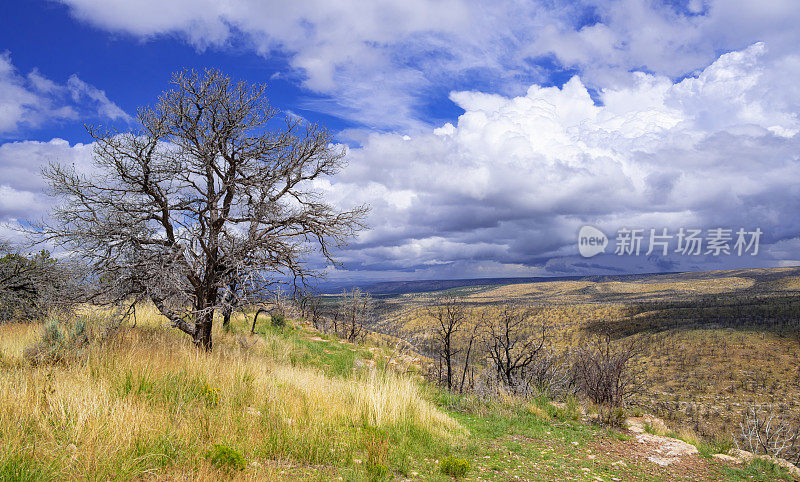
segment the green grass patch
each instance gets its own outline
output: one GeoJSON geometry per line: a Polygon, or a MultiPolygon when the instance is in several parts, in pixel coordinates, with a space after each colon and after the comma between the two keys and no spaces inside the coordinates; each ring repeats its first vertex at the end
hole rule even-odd
{"type": "Polygon", "coordinates": [[[246,462],[244,458],[239,452],[225,444],[219,443],[221,444],[214,444],[205,455],[211,464],[220,469],[227,471],[240,471],[246,469],[246,462]]]}
{"type": "Polygon", "coordinates": [[[771,462],[759,459],[754,459],[742,468],[730,466],[723,468],[723,474],[727,480],[734,481],[765,481],[763,482],[778,480],[795,480],[787,470],[771,462]]]}
{"type": "Polygon", "coordinates": [[[49,480],[56,480],[56,471],[52,464],[47,464],[40,461],[33,454],[24,454],[16,452],[10,452],[0,456],[0,481],[5,482],[21,482],[49,480]]]}

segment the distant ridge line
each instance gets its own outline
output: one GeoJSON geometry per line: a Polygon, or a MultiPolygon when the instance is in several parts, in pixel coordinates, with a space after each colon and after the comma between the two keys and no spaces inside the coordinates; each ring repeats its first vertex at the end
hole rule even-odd
{"type": "Polygon", "coordinates": [[[430,280],[385,281],[360,283],[346,282],[322,282],[317,285],[317,292],[324,294],[338,294],[343,290],[358,287],[367,292],[374,295],[398,295],[408,293],[421,293],[476,286],[488,286],[565,281],[577,281],[608,282],[615,281],[626,282],[639,281],[661,277],[680,275],[689,279],[703,278],[710,276],[719,277],[734,276],[749,272],[755,276],[774,275],[778,272],[793,271],[800,271],[800,267],[778,267],[774,268],[751,268],[699,271],[680,271],[609,275],[579,275],[544,277],[509,277],[430,280]]]}
{"type": "Polygon", "coordinates": [[[543,277],[522,277],[476,278],[441,280],[416,280],[371,282],[363,284],[355,283],[321,283],[318,288],[322,294],[333,294],[338,293],[345,289],[350,289],[357,287],[372,294],[390,294],[419,293],[475,286],[484,286],[563,281],[634,281],[638,279],[656,276],[680,274],[678,272],[652,273],[616,275],[582,275],[543,277]]]}

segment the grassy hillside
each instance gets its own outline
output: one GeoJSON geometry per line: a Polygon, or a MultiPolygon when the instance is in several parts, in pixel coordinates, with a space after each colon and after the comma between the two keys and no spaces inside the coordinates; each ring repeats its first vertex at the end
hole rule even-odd
{"type": "Polygon", "coordinates": [[[368,350],[342,343],[321,341],[299,328],[271,329],[263,326],[258,336],[220,334],[214,353],[199,353],[184,337],[163,325],[155,315],[139,319],[138,326],[118,338],[94,342],[54,365],[31,366],[21,357],[23,347],[30,344],[44,328],[33,325],[0,325],[0,351],[3,369],[0,373],[0,443],[5,449],[0,457],[0,479],[17,476],[22,479],[57,478],[131,478],[157,474],[162,477],[219,479],[220,474],[206,453],[217,444],[234,450],[250,463],[239,475],[251,477],[314,473],[324,478],[361,460],[368,469],[381,470],[380,466],[404,467],[406,452],[441,451],[467,431],[421,396],[420,387],[409,378],[384,370],[357,369],[359,360],[372,361],[374,355],[368,350]]]}
{"type": "Polygon", "coordinates": [[[0,326],[0,480],[124,479],[209,480],[313,479],[374,480],[412,479],[448,480],[441,467],[447,456],[468,461],[467,479],[580,480],[643,480],[697,479],[768,480],[785,475],[770,465],[731,466],[699,455],[665,468],[646,461],[650,449],[625,435],[580,421],[579,408],[573,404],[558,408],[543,398],[528,403],[510,398],[490,401],[448,394],[423,382],[413,363],[397,363],[398,355],[385,347],[353,345],[318,333],[294,321],[279,329],[266,322],[251,336],[243,318],[236,319],[230,333],[218,332],[213,353],[197,352],[186,337],[166,325],[153,311],[139,310],[137,325],[111,337],[102,333],[102,313],[87,309],[77,320],[61,320],[60,337],[53,335],[53,326],[10,324],[0,326]],[[45,335],[50,343],[39,346],[39,352],[51,355],[47,363],[33,363],[30,349],[45,335]]]}

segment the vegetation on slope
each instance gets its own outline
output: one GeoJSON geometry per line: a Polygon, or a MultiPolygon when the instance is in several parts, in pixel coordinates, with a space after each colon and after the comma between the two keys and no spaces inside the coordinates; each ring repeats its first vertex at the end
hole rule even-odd
{"type": "MultiPolygon", "coordinates": [[[[234,319],[229,332],[220,331],[215,352],[199,352],[189,340],[170,329],[156,313],[139,308],[136,327],[113,334],[103,333],[103,314],[87,310],[83,320],[93,320],[85,331],[89,344],[60,344],[61,356],[46,360],[23,356],[26,347],[36,346],[48,327],[38,324],[0,324],[0,464],[0,480],[111,479],[328,479],[365,480],[402,479],[451,480],[450,470],[468,465],[467,479],[586,480],[696,478],[766,480],[783,472],[764,473],[761,464],[737,468],[704,458],[668,467],[642,462],[643,447],[626,435],[580,421],[580,408],[573,402],[558,409],[544,397],[527,401],[506,397],[491,400],[449,393],[429,385],[412,371],[400,374],[386,367],[395,356],[389,349],[356,345],[317,333],[292,320],[280,330],[265,320],[252,336],[242,315],[234,319]]],[[[60,321],[59,331],[75,330],[74,321],[60,321]]]]}
{"type": "MultiPolygon", "coordinates": [[[[471,374],[473,370],[464,371],[465,354],[474,334],[480,332],[487,313],[509,303],[528,308],[537,314],[530,320],[550,326],[551,351],[556,361],[564,361],[583,346],[588,335],[609,334],[619,345],[642,336],[651,340],[635,364],[641,375],[641,390],[634,398],[635,404],[666,419],[676,432],[693,432],[710,439],[742,439],[741,424],[748,409],[756,407],[794,421],[800,410],[800,373],[797,368],[800,346],[797,342],[800,331],[800,297],[795,289],[797,268],[779,268],[645,276],[625,281],[604,279],[520,284],[459,293],[470,315],[461,331],[453,336],[451,351],[459,353],[452,362],[457,373],[471,374]]],[[[452,296],[453,289],[442,293],[422,293],[385,301],[391,308],[378,329],[391,333],[402,333],[424,351],[427,347],[431,322],[426,315],[427,305],[437,304],[437,296],[452,296]]],[[[478,336],[470,353],[476,365],[482,360],[485,341],[478,336]]]]}
{"type": "Polygon", "coordinates": [[[222,333],[219,348],[211,353],[200,352],[168,328],[154,314],[144,319],[140,314],[137,328],[113,338],[95,339],[90,349],[75,358],[64,357],[58,363],[32,365],[22,358],[23,347],[34,341],[43,328],[35,325],[0,325],[0,347],[3,369],[0,373],[0,445],[6,448],[0,456],[0,479],[84,478],[99,479],[151,476],[219,479],[221,467],[207,453],[216,446],[225,446],[250,463],[239,476],[250,478],[276,476],[287,470],[298,477],[308,471],[323,477],[351,467],[365,466],[367,471],[403,470],[407,455],[422,450],[439,453],[466,430],[423,398],[417,383],[388,370],[354,369],[354,360],[374,356],[367,350],[335,341],[311,342],[306,331],[297,327],[279,331],[264,325],[256,337],[222,333]]]}

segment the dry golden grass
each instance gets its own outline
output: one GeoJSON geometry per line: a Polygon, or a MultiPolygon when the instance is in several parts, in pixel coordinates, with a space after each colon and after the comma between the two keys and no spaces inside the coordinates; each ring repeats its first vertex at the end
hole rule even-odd
{"type": "Polygon", "coordinates": [[[424,399],[414,381],[392,372],[371,370],[346,377],[330,377],[317,368],[293,365],[292,344],[281,334],[269,332],[256,337],[218,333],[213,353],[198,352],[185,336],[163,326],[163,320],[151,308],[137,309],[137,326],[112,342],[96,343],[79,360],[53,366],[30,366],[22,360],[22,350],[35,340],[40,328],[28,325],[0,325],[0,352],[4,366],[0,376],[0,475],[17,471],[35,478],[100,479],[145,477],[218,480],[222,478],[256,479],[286,477],[326,476],[364,457],[377,438],[402,445],[413,439],[448,441],[466,431],[424,399]],[[204,454],[214,444],[224,444],[240,452],[250,464],[244,471],[226,472],[210,464],[204,454]]]}
{"type": "Polygon", "coordinates": [[[0,324],[0,361],[4,360],[7,362],[21,362],[23,350],[37,339],[41,332],[41,326],[37,324],[12,323],[10,324],[0,324]]]}

